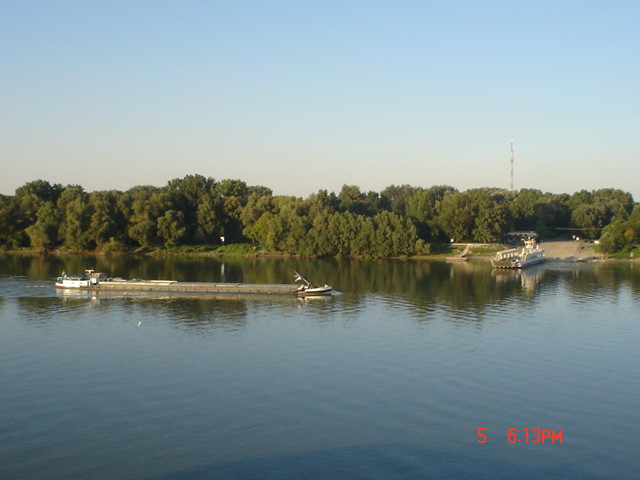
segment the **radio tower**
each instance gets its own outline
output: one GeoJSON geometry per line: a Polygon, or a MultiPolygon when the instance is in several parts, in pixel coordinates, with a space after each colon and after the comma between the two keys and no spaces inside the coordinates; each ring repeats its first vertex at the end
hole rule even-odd
{"type": "Polygon", "coordinates": [[[511,141],[510,156],[510,189],[512,192],[514,188],[513,185],[513,155],[514,157],[513,148],[513,140],[511,141]]]}

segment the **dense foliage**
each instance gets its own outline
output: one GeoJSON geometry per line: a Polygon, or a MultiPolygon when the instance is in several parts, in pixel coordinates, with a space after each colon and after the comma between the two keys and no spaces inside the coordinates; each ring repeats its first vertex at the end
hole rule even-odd
{"type": "Polygon", "coordinates": [[[0,196],[0,245],[4,248],[62,248],[76,250],[122,251],[131,248],[157,249],[189,245],[219,245],[223,243],[250,241],[259,249],[305,255],[386,257],[428,253],[432,243],[443,242],[496,242],[504,239],[507,232],[515,230],[534,230],[546,238],[570,232],[592,239],[602,238],[602,249],[608,252],[633,248],[640,240],[640,210],[629,193],[613,189],[577,192],[572,195],[544,193],[538,190],[524,189],[516,192],[492,188],[473,189],[462,192],[447,186],[435,186],[428,189],[406,185],[388,187],[381,192],[363,192],[356,186],[345,185],[338,194],[321,190],[305,199],[286,196],[274,196],[270,188],[249,185],[239,180],[215,180],[197,174],[168,181],[165,187],[138,186],[126,191],[99,191],[88,193],[81,186],[52,184],[42,180],[30,182],[18,188],[13,196],[0,196]]]}

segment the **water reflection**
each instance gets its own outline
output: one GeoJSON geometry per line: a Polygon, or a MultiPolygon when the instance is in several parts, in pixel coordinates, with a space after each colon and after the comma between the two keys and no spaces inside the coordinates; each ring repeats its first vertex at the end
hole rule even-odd
{"type": "MultiPolygon", "coordinates": [[[[578,302],[600,294],[615,297],[624,289],[629,289],[637,297],[640,291],[640,264],[627,262],[595,264],[563,264],[549,263],[519,271],[494,270],[486,261],[473,261],[462,263],[448,263],[444,261],[401,260],[305,259],[297,258],[261,257],[103,256],[65,256],[9,255],[0,255],[0,271],[8,278],[24,277],[26,284],[38,280],[44,281],[38,294],[58,296],[70,305],[73,295],[80,295],[80,301],[96,306],[105,299],[104,295],[88,297],[83,294],[57,293],[49,284],[61,271],[76,272],[89,268],[126,278],[165,279],[184,281],[262,283],[292,283],[294,271],[304,272],[304,276],[317,283],[329,283],[344,295],[331,297],[344,311],[357,310],[369,294],[407,310],[414,318],[427,318],[436,308],[443,308],[457,315],[473,319],[481,318],[489,308],[502,308],[516,300],[524,302],[520,308],[531,305],[547,291],[563,283],[567,295],[575,296],[578,302]]],[[[164,304],[178,318],[188,318],[195,322],[213,322],[212,315],[221,315],[236,319],[246,315],[248,298],[222,299],[193,298],[188,301],[170,297],[164,304]]],[[[31,297],[35,293],[13,283],[10,289],[3,289],[3,296],[31,297]]],[[[325,299],[307,299],[304,304],[316,308],[336,307],[325,299]]],[[[153,315],[153,306],[164,302],[139,301],[140,309],[153,315]]]]}
{"type": "Polygon", "coordinates": [[[544,277],[545,267],[542,265],[538,265],[522,270],[518,269],[514,270],[504,269],[493,269],[492,274],[498,284],[507,284],[511,282],[520,283],[523,291],[533,295],[537,287],[544,277]]]}
{"type": "Polygon", "coordinates": [[[251,295],[211,295],[147,294],[143,293],[123,294],[98,294],[90,292],[56,291],[54,297],[37,297],[21,296],[16,299],[20,314],[27,322],[44,325],[53,320],[87,317],[92,309],[96,309],[95,313],[106,317],[129,318],[144,324],[155,321],[161,321],[180,329],[196,334],[216,329],[241,330],[247,326],[248,317],[257,312],[263,312],[267,316],[296,311],[313,315],[321,311],[323,321],[330,319],[337,310],[332,297],[315,297],[299,298],[291,296],[251,295]]]}
{"type": "MultiPolygon", "coordinates": [[[[49,294],[41,296],[32,294],[37,289],[24,286],[15,286],[16,282],[0,281],[0,302],[4,302],[4,298],[7,293],[14,298],[19,312],[19,317],[30,323],[44,325],[53,320],[75,321],[87,316],[93,308],[98,310],[91,315],[98,314],[119,319],[129,315],[144,320],[158,318],[188,329],[193,327],[204,328],[216,327],[231,328],[242,328],[246,323],[246,318],[249,303],[245,300],[250,299],[255,302],[264,302],[266,298],[255,297],[207,296],[188,296],[136,293],[131,294],[113,293],[100,293],[84,291],[56,290],[50,285],[48,289],[49,294]]],[[[291,297],[288,302],[293,306],[296,299],[291,297]]],[[[41,293],[45,290],[38,287],[37,292],[41,293]]]]}
{"type": "Polygon", "coordinates": [[[82,298],[77,298],[72,301],[65,301],[52,297],[38,297],[20,296],[16,300],[20,318],[29,324],[39,326],[44,326],[55,320],[56,321],[74,322],[79,321],[85,316],[87,308],[91,306],[88,297],[82,298]]]}
{"type": "Polygon", "coordinates": [[[373,477],[506,478],[511,471],[525,472],[519,477],[538,478],[541,470],[550,478],[639,478],[634,442],[619,442],[620,431],[629,439],[638,438],[637,389],[639,268],[630,264],[582,265],[551,264],[521,272],[497,273],[484,261],[463,265],[409,260],[379,261],[239,258],[235,259],[135,258],[1,258],[0,299],[3,315],[0,383],[4,386],[0,417],[5,428],[0,430],[0,475],[4,478],[103,478],[117,471],[127,478],[260,477],[262,469],[299,479],[334,466],[348,477],[373,477]],[[313,280],[332,283],[341,294],[316,299],[281,296],[130,295],[56,292],[48,275],[90,267],[126,276],[212,281],[221,276],[246,282],[288,282],[294,269],[313,280]],[[506,428],[527,426],[566,430],[565,445],[510,445],[506,440],[506,428]],[[474,430],[487,426],[490,442],[480,447],[474,430]]]}

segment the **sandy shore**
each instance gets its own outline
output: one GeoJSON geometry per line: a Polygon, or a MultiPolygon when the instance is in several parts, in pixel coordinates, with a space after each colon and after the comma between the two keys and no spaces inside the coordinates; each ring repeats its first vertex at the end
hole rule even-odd
{"type": "Polygon", "coordinates": [[[569,240],[571,241],[546,241],[539,244],[540,248],[544,249],[546,257],[548,261],[590,261],[603,259],[605,256],[597,252],[594,244],[581,241],[569,240]]]}

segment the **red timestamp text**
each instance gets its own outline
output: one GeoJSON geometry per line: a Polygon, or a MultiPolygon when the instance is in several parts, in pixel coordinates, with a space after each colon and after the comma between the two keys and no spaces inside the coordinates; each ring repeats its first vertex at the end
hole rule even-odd
{"type": "MultiPolygon", "coordinates": [[[[507,441],[510,443],[516,443],[520,442],[525,443],[563,443],[563,430],[551,430],[536,428],[523,428],[519,429],[515,428],[509,428],[507,432],[507,441]]],[[[478,443],[485,443],[487,440],[486,428],[478,428],[478,443]]]]}

